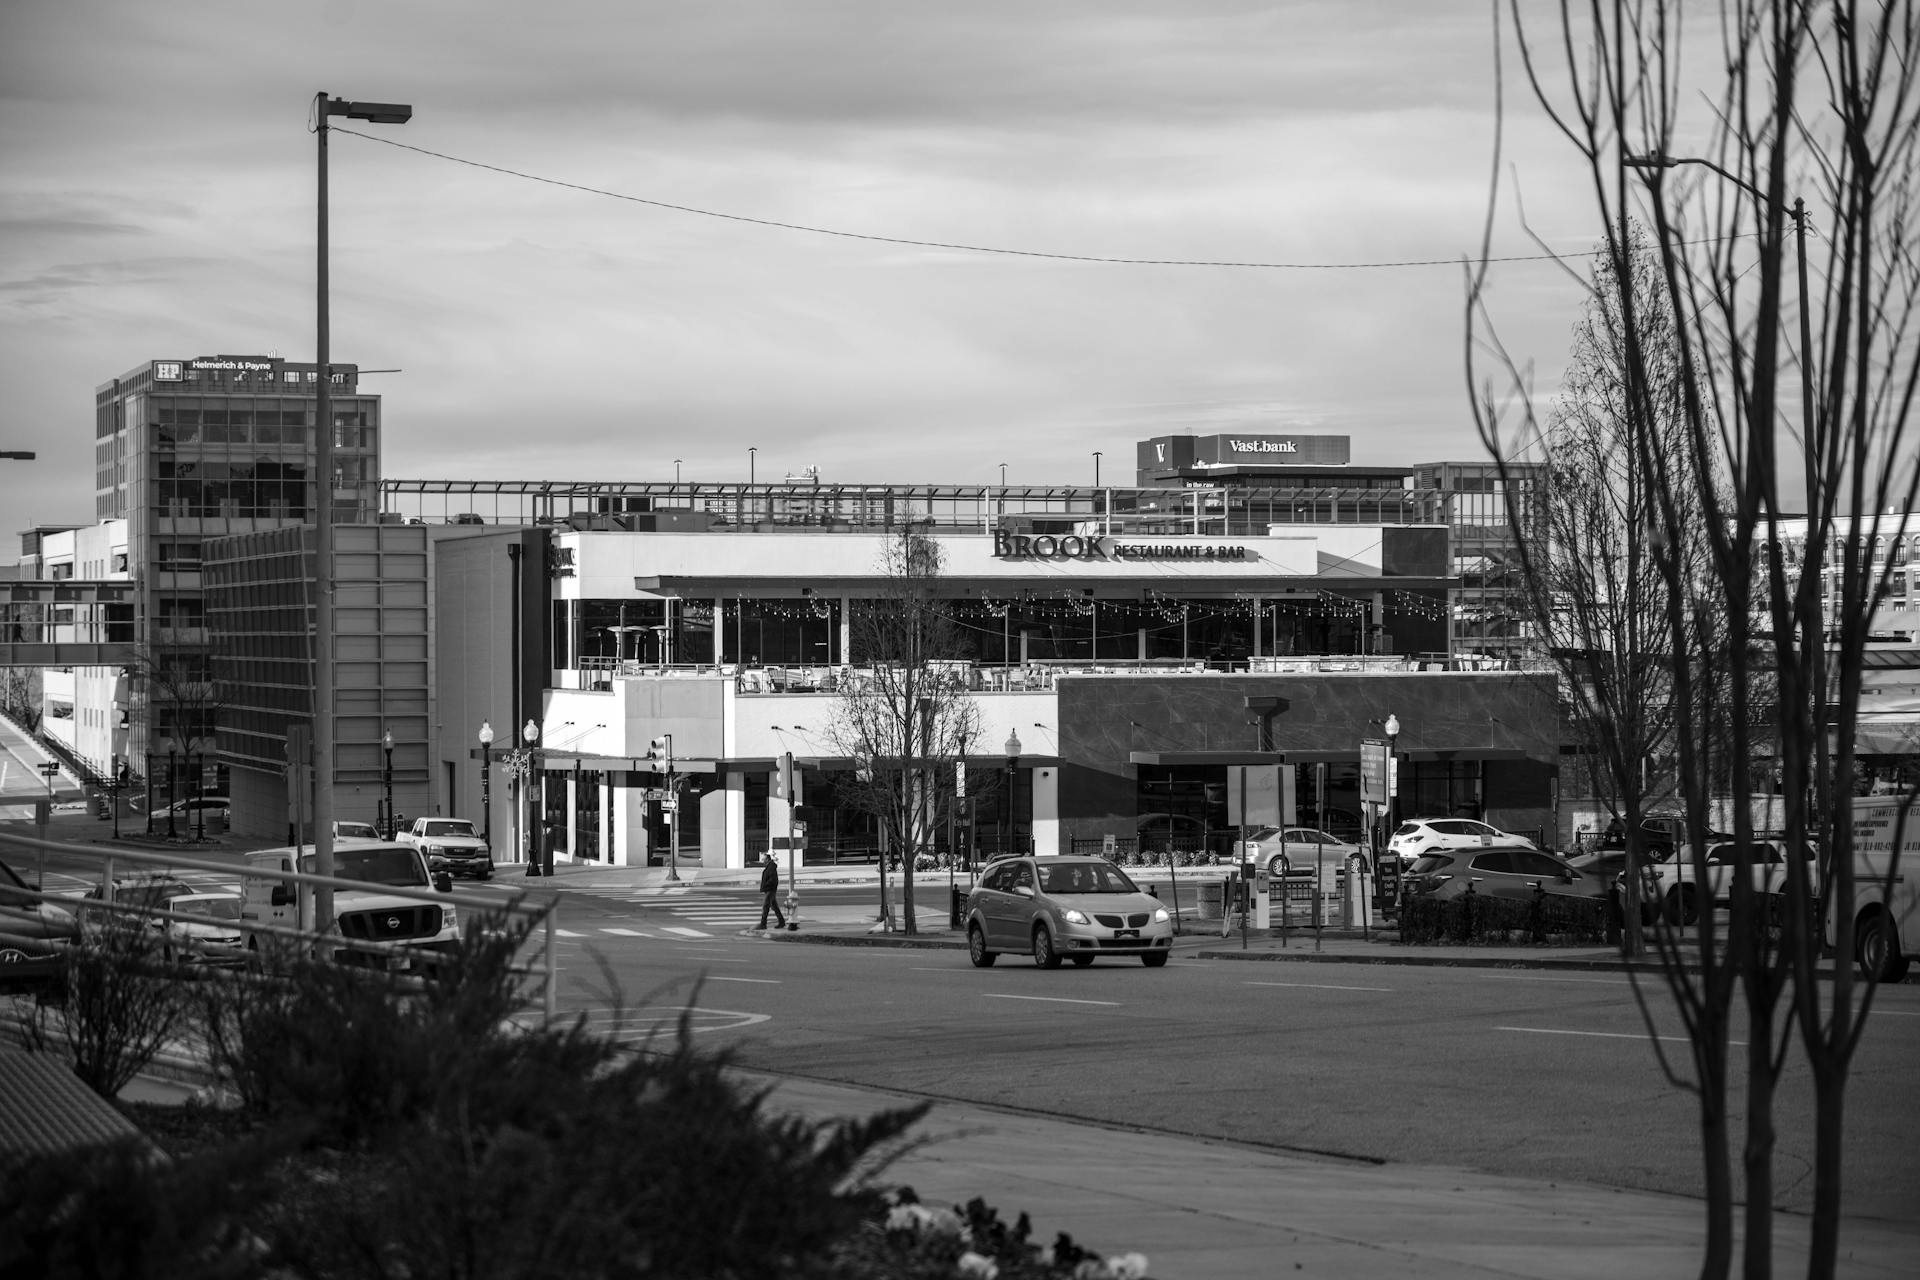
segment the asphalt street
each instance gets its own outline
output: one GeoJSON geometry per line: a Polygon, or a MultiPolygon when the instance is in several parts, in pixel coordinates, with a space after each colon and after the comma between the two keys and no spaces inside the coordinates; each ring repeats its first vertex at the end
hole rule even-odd
{"type": "MultiPolygon", "coordinates": [[[[1700,1183],[1694,1096],[1665,1076],[1659,1054],[1682,1081],[1693,1078],[1685,1034],[1663,988],[1642,986],[1645,1014],[1627,975],[1325,964],[1294,966],[1180,958],[1160,972],[1120,961],[1042,972],[1021,956],[976,971],[959,950],[807,946],[750,933],[760,910],[752,889],[693,888],[562,895],[562,1006],[633,1042],[668,1033],[684,1014],[695,1033],[732,1047],[743,1065],[764,1070],[1343,1159],[1469,1167],[1520,1176],[1697,1195],[1700,1183]]],[[[1920,986],[1884,989],[1849,1082],[1848,1213],[1911,1222],[1920,1206],[1920,1115],[1908,1104],[1912,1064],[1920,1058],[1920,986]]],[[[1811,1080],[1791,1051],[1774,1112],[1779,1138],[1776,1203],[1790,1211],[1809,1208],[1812,1113],[1811,1080]]],[[[815,889],[804,901],[870,901],[872,889],[815,889]]]]}
{"type": "MultiPolygon", "coordinates": [[[[562,890],[557,939],[562,1008],[632,1043],[672,1033],[682,1019],[703,1042],[730,1048],[745,1068],[1139,1129],[1148,1161],[1154,1133],[1178,1134],[1343,1162],[1466,1168],[1531,1179],[1696,1195],[1700,1184],[1694,1097],[1663,1073],[1660,1053],[1682,1082],[1692,1076],[1686,1039],[1664,988],[1634,985],[1626,974],[1335,964],[1253,964],[1181,954],[1162,971],[1120,961],[1042,972],[1020,956],[977,971],[961,950],[805,945],[756,933],[760,895],[749,887],[696,884],[562,890]]],[[[1847,1213],[1908,1223],[1920,1218],[1920,1114],[1908,1102],[1913,1062],[1920,1061],[1920,985],[1883,988],[1848,1084],[1847,1213]]],[[[1812,1091],[1797,1050],[1789,1052],[1777,1102],[1776,1204],[1798,1212],[1809,1207],[1812,1091]]],[[[800,893],[803,932],[809,906],[869,907],[876,899],[872,885],[807,885],[800,893]]],[[[508,872],[461,892],[499,898],[548,886],[508,872]]],[[[48,889],[84,890],[83,868],[48,866],[48,889]]],[[[946,917],[946,891],[921,884],[921,917],[946,917]]],[[[219,883],[219,872],[186,872],[187,878],[219,883]]]]}

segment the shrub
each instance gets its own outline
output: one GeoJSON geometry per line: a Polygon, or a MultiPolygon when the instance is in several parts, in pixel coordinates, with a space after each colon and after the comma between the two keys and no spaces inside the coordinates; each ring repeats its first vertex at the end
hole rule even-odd
{"type": "Polygon", "coordinates": [[[1402,943],[1469,942],[1498,945],[1586,944],[1604,942],[1607,905],[1604,899],[1547,894],[1522,901],[1472,894],[1449,899],[1437,899],[1423,895],[1409,895],[1399,905],[1399,930],[1402,943]]]}
{"type": "Polygon", "coordinates": [[[183,980],[190,975],[161,963],[158,935],[141,919],[124,915],[112,915],[67,957],[62,983],[51,1002],[38,1004],[22,1030],[29,1047],[46,1051],[58,1040],[65,1048],[77,1075],[102,1097],[112,1098],[145,1068],[184,1024],[183,980]]]}

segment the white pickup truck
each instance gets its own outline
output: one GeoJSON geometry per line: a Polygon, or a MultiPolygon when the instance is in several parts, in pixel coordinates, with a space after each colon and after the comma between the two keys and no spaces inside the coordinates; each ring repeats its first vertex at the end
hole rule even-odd
{"type": "MultiPolygon", "coordinates": [[[[337,889],[333,896],[333,936],[353,942],[378,944],[370,947],[336,946],[330,957],[342,963],[389,969],[430,969],[434,953],[457,948],[461,934],[454,905],[431,901],[426,895],[451,891],[448,876],[430,874],[424,855],[408,845],[357,841],[335,848],[335,878],[410,890],[406,896],[367,889],[337,889]]],[[[244,879],[240,925],[250,951],[268,951],[293,945],[291,931],[312,931],[315,924],[313,885],[251,875],[244,879]],[[258,925],[289,933],[263,931],[258,925]]],[[[247,854],[249,869],[291,872],[310,874],[317,873],[312,850],[282,847],[247,854]]]]}
{"type": "Polygon", "coordinates": [[[423,817],[415,820],[409,828],[398,835],[399,842],[420,849],[426,856],[433,871],[482,880],[490,879],[495,869],[488,843],[475,829],[470,819],[423,817]]]}

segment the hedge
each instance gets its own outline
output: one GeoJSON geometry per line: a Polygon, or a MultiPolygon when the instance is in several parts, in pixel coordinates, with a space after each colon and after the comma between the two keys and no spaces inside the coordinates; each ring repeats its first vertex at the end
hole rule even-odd
{"type": "Polygon", "coordinates": [[[1409,894],[1399,905],[1400,940],[1405,943],[1471,942],[1486,945],[1560,945],[1604,943],[1608,908],[1604,898],[1538,893],[1528,900],[1516,900],[1471,893],[1445,899],[1409,894]]]}

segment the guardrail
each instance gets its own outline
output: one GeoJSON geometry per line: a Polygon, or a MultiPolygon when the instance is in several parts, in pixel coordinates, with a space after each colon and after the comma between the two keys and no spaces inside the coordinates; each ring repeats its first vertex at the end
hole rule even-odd
{"type": "MultiPolygon", "coordinates": [[[[97,863],[101,898],[77,898],[46,893],[44,869],[37,872],[29,890],[37,901],[83,913],[94,911],[206,922],[206,918],[181,916],[161,908],[116,905],[113,898],[117,864],[166,871],[181,870],[210,872],[238,880],[243,898],[249,879],[352,891],[369,891],[433,905],[470,909],[481,914],[531,918],[542,934],[540,951],[532,963],[514,966],[517,972],[540,975],[544,1019],[550,1023],[556,1016],[557,992],[556,940],[558,907],[557,901],[531,901],[523,891],[503,901],[471,894],[396,886],[240,865],[228,861],[126,849],[108,849],[43,840],[0,829],[0,853],[20,849],[41,857],[50,854],[97,863]]],[[[382,942],[252,922],[243,927],[249,932],[287,939],[290,945],[316,949],[414,953],[421,949],[403,942],[382,942]]],[[[15,863],[14,870],[25,878],[23,868],[15,863]]]]}

